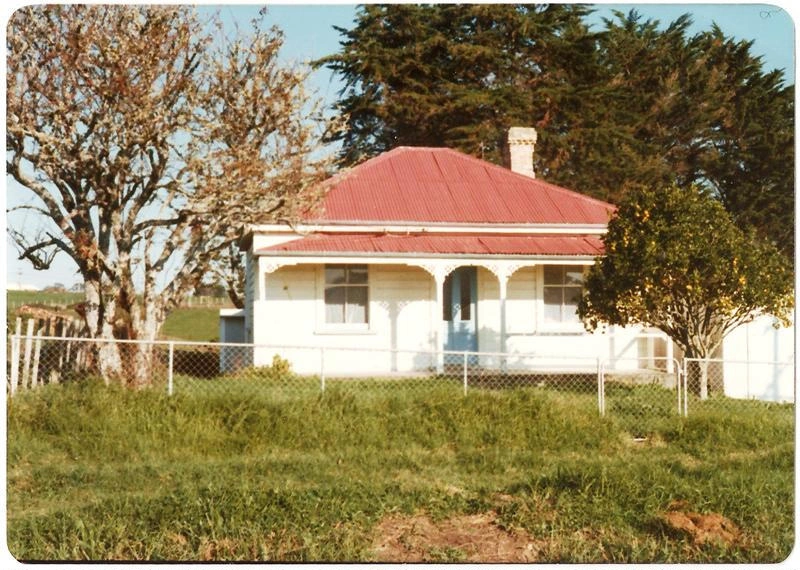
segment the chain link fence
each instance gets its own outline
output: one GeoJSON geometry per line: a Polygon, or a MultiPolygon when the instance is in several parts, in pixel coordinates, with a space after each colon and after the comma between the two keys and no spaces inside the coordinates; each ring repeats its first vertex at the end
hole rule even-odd
{"type": "Polygon", "coordinates": [[[683,362],[683,372],[686,396],[684,402],[684,413],[688,415],[702,411],[733,411],[744,404],[758,402],[770,406],[785,406],[793,411],[796,388],[796,378],[794,358],[786,361],[750,361],[727,359],[696,359],[686,358],[683,362]]]}
{"type": "Polygon", "coordinates": [[[683,414],[682,398],[683,394],[683,384],[681,378],[681,368],[677,360],[664,357],[648,357],[646,358],[628,358],[603,361],[599,376],[601,413],[622,423],[635,438],[646,438],[661,422],[683,414]]]}
{"type": "Polygon", "coordinates": [[[250,394],[275,400],[285,400],[334,391],[351,393],[360,399],[394,394],[423,395],[430,390],[446,390],[458,396],[474,391],[525,389],[551,392],[585,401],[588,408],[597,410],[597,376],[600,361],[592,358],[550,358],[537,355],[415,350],[387,350],[322,347],[269,346],[171,341],[146,342],[126,341],[93,341],[88,339],[39,336],[10,336],[8,372],[10,394],[39,386],[99,375],[105,358],[106,369],[112,368],[123,383],[144,385],[173,394],[209,395],[220,394],[250,394]]]}
{"type": "Polygon", "coordinates": [[[101,376],[101,369],[118,382],[191,398],[237,396],[281,403],[333,393],[365,400],[380,398],[424,398],[426,394],[445,392],[453,397],[498,390],[528,390],[548,398],[567,400],[591,413],[598,413],[623,424],[634,437],[644,437],[662,422],[688,414],[717,410],[734,412],[744,406],[766,402],[783,403],[793,412],[794,392],[794,363],[704,361],[655,358],[604,360],[586,357],[551,357],[533,354],[369,349],[322,347],[289,347],[171,341],[146,342],[128,341],[93,341],[88,339],[14,334],[9,338],[7,368],[9,395],[46,384],[56,384],[101,376]]]}

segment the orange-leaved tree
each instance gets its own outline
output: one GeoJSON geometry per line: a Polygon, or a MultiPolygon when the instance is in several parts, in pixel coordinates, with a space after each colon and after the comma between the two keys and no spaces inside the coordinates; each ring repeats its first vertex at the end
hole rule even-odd
{"type": "Polygon", "coordinates": [[[662,329],[682,350],[687,358],[699,359],[698,369],[693,375],[694,390],[702,399],[708,396],[708,362],[729,332],[761,315],[771,315],[784,325],[789,323],[794,300],[792,267],[773,245],[738,227],[716,197],[698,188],[674,185],[660,188],[637,188],[629,191],[610,222],[604,239],[605,253],[589,271],[578,312],[589,331],[604,323],[614,325],[644,324],[662,329]]]}

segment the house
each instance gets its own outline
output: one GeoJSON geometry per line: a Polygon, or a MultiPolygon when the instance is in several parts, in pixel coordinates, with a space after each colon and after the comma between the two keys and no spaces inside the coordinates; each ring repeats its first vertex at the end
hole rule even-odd
{"type": "Polygon", "coordinates": [[[254,347],[253,365],[269,365],[276,351],[270,347],[310,347],[282,353],[299,373],[320,370],[314,347],[332,348],[325,362],[326,370],[355,374],[442,370],[451,351],[481,352],[480,364],[512,366],[515,359],[500,355],[531,354],[563,363],[566,358],[577,368],[596,368],[597,358],[610,359],[668,356],[671,346],[660,335],[643,337],[641,328],[614,328],[589,335],[575,313],[585,270],[603,250],[601,239],[614,209],[612,205],[537,179],[532,168],[536,130],[516,127],[508,131],[508,169],[446,148],[398,147],[329,180],[323,204],[298,225],[279,224],[252,226],[242,245],[246,250],[246,303],[244,318],[244,340],[267,348],[254,347]]]}
{"type": "Polygon", "coordinates": [[[794,327],[778,327],[773,317],[764,315],[734,329],[723,341],[722,352],[723,361],[721,375],[724,380],[724,392],[726,396],[743,399],[754,399],[777,402],[794,402],[796,387],[795,352],[796,340],[794,327]]]}

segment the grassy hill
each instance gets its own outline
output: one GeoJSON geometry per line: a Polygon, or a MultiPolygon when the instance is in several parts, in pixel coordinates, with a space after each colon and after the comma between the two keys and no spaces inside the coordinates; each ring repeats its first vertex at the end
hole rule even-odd
{"type": "Polygon", "coordinates": [[[734,413],[696,412],[688,418],[673,417],[659,422],[646,440],[638,440],[613,418],[602,418],[565,399],[532,390],[474,391],[465,397],[439,391],[364,399],[333,390],[283,402],[236,391],[179,393],[170,398],[161,391],[130,391],[87,382],[47,387],[15,396],[8,413],[7,542],[11,554],[24,560],[275,561],[426,561],[433,562],[502,561],[594,563],[781,562],[794,547],[794,407],[742,402],[734,413]]]}
{"type": "MultiPolygon", "coordinates": [[[[161,334],[163,338],[203,342],[215,342],[219,340],[219,306],[210,306],[197,305],[190,307],[182,307],[174,310],[167,318],[163,326],[161,334]]],[[[79,293],[69,293],[34,291],[7,291],[7,321],[12,326],[22,307],[26,306],[45,307],[71,318],[79,316],[69,306],[83,301],[83,295],[79,293]]]]}
{"type": "Polygon", "coordinates": [[[162,327],[161,337],[171,339],[204,342],[219,342],[219,307],[182,307],[172,311],[162,327]]]}

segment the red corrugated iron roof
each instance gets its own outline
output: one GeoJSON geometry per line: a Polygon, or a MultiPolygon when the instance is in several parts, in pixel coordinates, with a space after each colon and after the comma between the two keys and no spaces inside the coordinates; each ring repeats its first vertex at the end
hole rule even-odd
{"type": "Polygon", "coordinates": [[[450,234],[418,234],[414,235],[372,234],[337,234],[315,234],[296,240],[257,250],[256,254],[296,253],[309,254],[366,254],[401,254],[522,255],[548,255],[597,256],[603,253],[603,245],[600,236],[584,235],[450,234]]]}
{"type": "Polygon", "coordinates": [[[493,164],[447,148],[400,147],[367,161],[348,172],[336,176],[327,182],[328,190],[322,205],[306,221],[327,222],[414,222],[560,224],[606,224],[614,210],[612,205],[554,185],[516,173],[493,164]]]}

